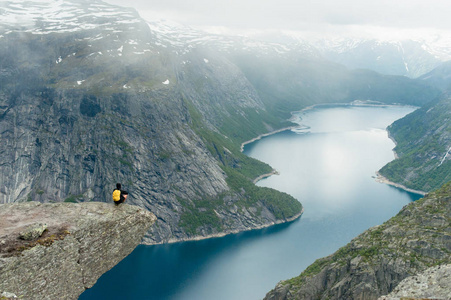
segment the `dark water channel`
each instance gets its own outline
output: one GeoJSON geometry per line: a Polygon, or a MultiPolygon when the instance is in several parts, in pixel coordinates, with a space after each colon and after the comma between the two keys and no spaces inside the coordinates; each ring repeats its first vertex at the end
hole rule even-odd
{"type": "Polygon", "coordinates": [[[382,223],[397,213],[403,206],[421,197],[375,181],[375,172],[394,158],[392,150],[394,143],[389,139],[385,128],[394,121],[413,111],[412,107],[387,106],[381,107],[359,106],[331,106],[314,109],[298,114],[302,119],[297,121],[310,128],[302,130],[287,131],[264,138],[245,147],[245,154],[268,163],[281,173],[261,181],[257,185],[270,187],[289,193],[303,203],[305,210],[302,218],[290,224],[284,224],[265,229],[201,241],[152,246],[140,246],[130,255],[99,279],[96,285],[81,295],[81,299],[260,299],[280,281],[297,275],[316,259],[332,253],[368,228],[382,223]]]}

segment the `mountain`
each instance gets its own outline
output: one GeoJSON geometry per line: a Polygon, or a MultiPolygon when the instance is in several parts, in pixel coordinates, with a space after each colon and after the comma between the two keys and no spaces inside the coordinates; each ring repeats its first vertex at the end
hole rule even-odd
{"type": "Polygon", "coordinates": [[[450,61],[443,63],[430,72],[418,78],[431,86],[433,86],[443,91],[450,91],[451,89],[451,61],[450,61]]]}
{"type": "Polygon", "coordinates": [[[216,36],[197,32],[171,24],[145,22],[134,10],[107,4],[101,1],[67,0],[1,2],[0,22],[0,137],[0,203],[29,201],[58,202],[110,201],[116,182],[121,182],[130,195],[128,201],[153,212],[159,218],[144,240],[149,244],[201,238],[258,228],[294,219],[302,213],[302,205],[291,196],[271,189],[256,187],[252,181],[259,176],[271,172],[271,167],[248,157],[240,152],[240,144],[261,134],[292,125],[287,120],[291,112],[315,103],[352,101],[357,99],[422,105],[438,95],[439,91],[423,82],[402,77],[381,75],[370,71],[351,71],[342,66],[323,59],[311,46],[299,44],[290,48],[280,44],[257,42],[245,38],[216,36]]]}
{"type": "Polygon", "coordinates": [[[352,69],[369,69],[383,74],[392,75],[400,75],[415,78],[425,74],[432,70],[443,62],[451,59],[449,52],[451,43],[446,43],[446,39],[437,37],[436,40],[428,41],[421,39],[386,40],[378,39],[343,38],[331,39],[320,39],[313,42],[313,44],[325,58],[344,65],[352,69]]]}
{"type": "MultiPolygon", "coordinates": [[[[450,263],[451,259],[450,228],[451,216],[451,182],[438,190],[404,207],[397,215],[381,225],[371,228],[355,238],[348,244],[329,256],[317,260],[297,277],[278,283],[276,287],[266,295],[265,299],[369,299],[375,299],[392,291],[403,279],[422,272],[431,267],[450,263]]],[[[428,284],[437,285],[429,280],[428,284]]],[[[435,299],[437,295],[428,295],[435,299]]]]}
{"type": "Polygon", "coordinates": [[[401,184],[408,188],[428,192],[436,189],[445,183],[451,180],[451,94],[445,93],[437,100],[427,104],[418,110],[395,122],[388,127],[388,131],[396,143],[394,150],[399,157],[385,166],[378,172],[391,181],[401,184]]]}
{"type": "Polygon", "coordinates": [[[307,106],[315,103],[346,102],[358,99],[370,99],[390,103],[394,102],[421,105],[427,102],[437,95],[437,91],[430,87],[422,81],[414,81],[398,76],[383,75],[370,70],[349,70],[341,64],[331,62],[313,44],[300,39],[286,39],[285,43],[265,42],[244,37],[225,36],[209,34],[168,22],[160,23],[154,22],[149,24],[151,29],[157,33],[161,43],[165,43],[176,53],[187,53],[195,51],[203,51],[212,55],[220,55],[225,57],[239,68],[254,87],[267,107],[271,107],[273,111],[284,111],[283,117],[288,117],[291,110],[299,109],[299,104],[307,106]]]}
{"type": "MultiPolygon", "coordinates": [[[[129,203],[146,208],[158,215],[158,221],[146,238],[147,243],[158,243],[262,227],[288,220],[300,214],[302,207],[298,201],[282,192],[254,187],[252,180],[263,173],[271,172],[271,167],[244,156],[219,130],[231,110],[241,117],[242,132],[250,137],[258,134],[247,123],[247,115],[267,114],[253,89],[233,65],[221,58],[213,59],[208,65],[200,55],[190,54],[190,61],[176,55],[158,40],[145,21],[133,10],[106,4],[100,1],[6,2],[3,8],[0,53],[1,76],[0,109],[1,158],[0,169],[0,203],[34,200],[45,202],[111,201],[111,192],[118,181],[130,192],[129,203]],[[16,23],[22,18],[29,18],[28,22],[16,23]]],[[[260,125],[262,133],[266,128],[260,125]]]]}

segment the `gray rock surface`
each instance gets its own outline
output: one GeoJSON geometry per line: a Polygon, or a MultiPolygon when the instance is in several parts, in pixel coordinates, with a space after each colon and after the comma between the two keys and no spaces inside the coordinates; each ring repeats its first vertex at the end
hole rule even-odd
{"type": "Polygon", "coordinates": [[[43,204],[36,202],[26,202],[0,205],[0,238],[3,242],[0,246],[0,292],[12,293],[23,299],[76,299],[84,290],[93,286],[99,277],[128,255],[141,241],[145,233],[157,218],[151,213],[135,206],[124,204],[117,207],[113,204],[95,202],[75,204],[70,203],[43,204]],[[20,231],[34,223],[44,223],[48,225],[46,232],[37,241],[26,241],[19,239],[20,231]]]}
{"type": "Polygon", "coordinates": [[[39,224],[35,224],[31,225],[23,230],[24,231],[20,232],[19,237],[21,239],[29,241],[34,240],[40,237],[44,232],[47,228],[47,224],[37,223],[39,224]]]}
{"type": "Polygon", "coordinates": [[[378,300],[396,300],[409,299],[413,300],[420,299],[426,299],[447,300],[451,299],[451,266],[449,263],[448,265],[444,265],[432,267],[423,272],[416,275],[408,277],[399,283],[399,284],[389,295],[380,297],[378,300]]]}
{"type": "MultiPolygon", "coordinates": [[[[312,264],[297,277],[281,282],[271,291],[267,294],[265,299],[277,300],[284,299],[351,299],[374,300],[393,291],[403,279],[422,272],[433,266],[450,264],[451,257],[451,182],[423,198],[405,206],[397,215],[381,225],[369,229],[333,254],[327,257],[319,259],[312,264]]],[[[451,288],[451,280],[442,280],[448,290],[451,288]]]]}

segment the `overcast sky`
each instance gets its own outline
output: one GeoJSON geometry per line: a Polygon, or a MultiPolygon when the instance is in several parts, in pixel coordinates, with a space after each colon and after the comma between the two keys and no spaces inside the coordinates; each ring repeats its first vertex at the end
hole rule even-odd
{"type": "Polygon", "coordinates": [[[358,28],[387,29],[393,33],[393,30],[417,30],[430,29],[446,31],[451,31],[451,0],[445,0],[285,0],[144,0],[104,0],[107,2],[118,5],[134,7],[140,12],[141,16],[149,20],[162,19],[170,20],[192,27],[213,30],[229,29],[233,31],[270,30],[312,31],[325,33],[341,31],[358,28]]]}

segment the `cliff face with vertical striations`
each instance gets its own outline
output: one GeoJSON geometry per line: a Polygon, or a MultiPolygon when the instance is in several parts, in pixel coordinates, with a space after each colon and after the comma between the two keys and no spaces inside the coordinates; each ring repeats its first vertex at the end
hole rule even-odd
{"type": "Polygon", "coordinates": [[[69,203],[43,204],[36,202],[8,204],[0,205],[0,294],[4,292],[13,294],[24,299],[76,299],[84,290],[93,286],[99,277],[132,252],[135,247],[139,244],[151,225],[156,221],[156,217],[151,213],[138,207],[124,204],[117,207],[112,204],[96,202],[77,204],[69,203]],[[37,224],[46,229],[42,235],[28,240],[19,237],[27,228],[37,224]]]}

